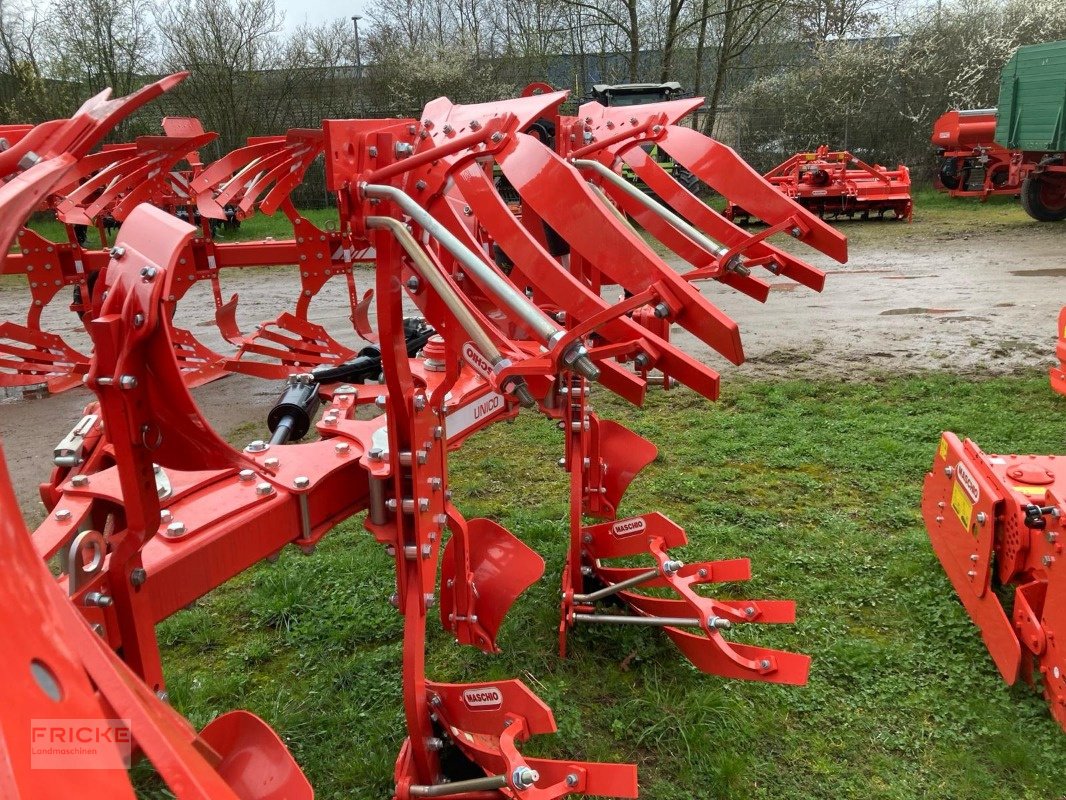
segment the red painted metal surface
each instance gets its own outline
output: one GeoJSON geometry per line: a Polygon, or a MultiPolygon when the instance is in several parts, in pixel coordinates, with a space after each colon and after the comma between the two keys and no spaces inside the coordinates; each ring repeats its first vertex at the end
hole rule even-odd
{"type": "MultiPolygon", "coordinates": [[[[713,400],[719,375],[669,341],[669,325],[680,324],[734,363],[744,359],[737,325],[693,284],[707,278],[765,301],[757,268],[821,289],[823,274],[766,242],[769,233],[788,233],[843,261],[845,238],[774,189],[722,145],[675,126],[686,104],[634,109],[623,136],[614,110],[581,109],[586,119],[558,117],[564,93],[547,93],[474,107],[434,100],[416,120],[330,120],[321,130],[259,140],[205,168],[191,155],[191,188],[203,215],[277,208],[288,214],[296,234],[292,242],[218,243],[160,206],[145,202],[127,211],[113,249],[92,255],[95,285],[80,305],[94,353],[77,368],[96,398],[55,452],[56,469],[41,491],[49,516],[33,535],[37,563],[5,495],[0,541],[28,582],[12,605],[46,620],[25,634],[28,649],[68,648],[48,662],[73,682],[85,716],[131,718],[134,742],[179,797],[309,798],[310,785],[267,723],[242,712],[224,714],[197,735],[168,705],[155,625],[249,567],[291,545],[308,556],[336,524],[359,513],[395,568],[394,604],[404,621],[402,691],[407,737],[396,762],[394,797],[559,798],[567,795],[637,797],[635,766],[535,757],[522,752],[528,738],[557,729],[552,711],[519,680],[444,685],[426,676],[427,622],[435,615],[460,644],[493,653],[512,603],[545,571],[542,556],[495,521],[465,518],[448,482],[448,455],[471,435],[533,406],[564,432],[561,466],[570,474],[569,546],[563,577],[559,647],[565,653],[576,625],[655,624],[704,673],[787,685],[806,682],[809,657],[732,640],[735,625],[794,621],[791,601],[724,599],[701,588],[750,578],[748,560],[679,562],[670,551],[687,543],[684,531],[657,512],[618,519],[626,488],[658,452],[651,442],[589,410],[592,384],[639,404],[650,382],[683,384],[713,400]],[[353,325],[381,350],[341,351],[305,318],[306,302],[279,324],[245,337],[236,327],[232,306],[217,298],[220,327],[241,352],[274,358],[269,364],[231,358],[222,365],[305,387],[325,408],[307,412],[318,438],[304,443],[280,439],[235,449],[210,428],[189,393],[190,376],[217,367],[172,320],[175,301],[221,265],[301,264],[309,297],[336,273],[349,277],[358,252],[374,259],[374,291],[353,304],[353,325]],[[753,236],[693,203],[693,196],[647,167],[638,153],[651,136],[695,174],[761,210],[771,227],[753,236]],[[339,210],[339,234],[312,227],[290,206],[291,176],[321,151],[339,210]],[[626,162],[656,182],[658,198],[637,199],[612,180],[626,162]],[[636,233],[626,212],[691,264],[681,275],[636,233]],[[575,134],[552,150],[522,130],[544,118],[575,134]],[[492,185],[493,167],[501,169],[521,199],[517,216],[492,185]],[[409,301],[435,336],[412,353],[409,301]],[[40,561],[63,555],[64,572],[52,579],[40,561]],[[341,384],[360,358],[374,367],[341,384]],[[313,369],[352,360],[332,377],[313,369]],[[614,303],[605,298],[610,285],[623,295],[614,303]]],[[[0,188],[0,244],[15,240],[21,220],[78,165],[82,151],[68,144],[0,188]]],[[[31,798],[51,794],[49,780],[17,759],[0,770],[11,796],[31,798]]],[[[89,798],[129,795],[124,774],[110,769],[99,786],[78,785],[89,798]]],[[[4,730],[46,703],[28,691],[4,730]]],[[[201,140],[187,122],[167,129],[185,148],[201,140]]]]}
{"type": "Polygon", "coordinates": [[[935,121],[931,138],[939,157],[938,175],[940,186],[952,197],[979,197],[984,201],[990,196],[999,194],[1016,195],[1021,187],[1017,174],[1012,176],[1011,163],[1021,156],[994,142],[996,118],[994,109],[976,110],[949,110],[935,121]]]}
{"type": "MultiPolygon", "coordinates": [[[[798,153],[763,176],[779,191],[820,217],[869,219],[873,214],[882,219],[890,211],[894,218],[910,221],[913,207],[910,191],[911,182],[908,168],[902,164],[893,169],[867,163],[846,151],[829,151],[827,146],[821,146],[814,152],[798,153]]],[[[766,220],[757,210],[741,202],[730,202],[724,214],[730,219],[746,220],[754,216],[766,220]]]]}
{"type": "Polygon", "coordinates": [[[1052,388],[1060,394],[1066,395],[1066,306],[1059,313],[1057,324],[1057,335],[1056,355],[1059,362],[1058,367],[1052,367],[1050,371],[1050,377],[1052,388]]]}
{"type": "MultiPolygon", "coordinates": [[[[926,476],[922,512],[933,548],[967,611],[975,623],[1004,682],[1013,685],[1020,677],[1030,684],[1038,677],[1053,717],[1066,730],[1066,599],[1066,456],[992,455],[984,453],[975,443],[944,432],[930,473],[926,476]],[[1013,589],[1012,601],[1006,607],[997,588],[1013,589]]],[[[1059,359],[1066,359],[1066,308],[1059,317],[1059,359]]],[[[1061,369],[1052,369],[1052,385],[1061,392],[1063,387],[1061,369]]]]}

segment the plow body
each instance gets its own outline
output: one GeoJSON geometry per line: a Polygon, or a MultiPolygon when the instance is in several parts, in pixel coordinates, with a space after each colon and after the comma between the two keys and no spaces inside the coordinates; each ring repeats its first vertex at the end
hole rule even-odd
{"type": "MultiPolygon", "coordinates": [[[[639,795],[635,765],[527,756],[525,742],[557,730],[553,711],[518,679],[451,684],[426,676],[427,624],[435,616],[458,644],[492,653],[512,603],[544,573],[544,559],[515,533],[488,519],[465,519],[448,480],[448,454],[477,432],[529,409],[565,432],[560,464],[570,477],[567,557],[561,580],[560,653],[582,646],[571,634],[580,625],[658,626],[701,672],[728,678],[797,685],[807,681],[809,656],[733,640],[734,627],[794,622],[794,602],[723,597],[707,588],[746,581],[752,569],[747,559],[680,561],[673,551],[689,542],[685,531],[657,511],[620,515],[628,485],[656,458],[655,444],[590,410],[592,387],[640,404],[650,383],[682,384],[711,401],[718,396],[719,374],[669,341],[671,325],[680,325],[733,364],[744,361],[738,325],[709,299],[714,291],[738,291],[762,302],[769,293],[762,271],[820,290],[824,274],[766,241],[780,232],[845,261],[846,239],[768,183],[727,147],[678,125],[693,100],[614,109],[590,102],[573,118],[558,115],[565,92],[466,107],[435,99],[416,120],[329,120],[318,129],[259,139],[205,168],[188,148],[203,141],[192,123],[169,126],[192,170],[183,183],[203,220],[199,230],[163,204],[114,205],[123,222],[107,251],[23,247],[4,262],[4,271],[31,274],[29,258],[56,258],[56,274],[86,275],[79,310],[94,347],[66,376],[80,375],[96,398],[54,452],[55,470],[40,491],[49,515],[29,540],[14,511],[6,475],[0,472],[0,542],[19,576],[0,596],[42,623],[15,637],[10,656],[22,665],[20,701],[0,715],[6,739],[16,740],[59,685],[71,717],[129,719],[135,747],[178,797],[310,798],[311,784],[268,724],[244,711],[225,713],[197,732],[169,704],[155,625],[258,562],[290,548],[309,556],[336,525],[358,514],[396,573],[392,603],[404,621],[401,685],[407,736],[395,763],[393,797],[530,798],[639,795]],[[213,282],[219,327],[238,352],[213,362],[173,323],[173,308],[194,280],[215,280],[218,268],[297,264],[305,283],[293,314],[243,335],[213,282]],[[272,437],[235,449],[210,428],[190,395],[191,371],[211,367],[285,381],[268,422],[272,437]],[[645,156],[647,142],[660,147],[698,178],[761,216],[768,227],[753,236],[707,207],[645,156]],[[307,299],[338,273],[348,282],[354,328],[369,344],[355,353],[306,321],[307,299]],[[296,177],[321,156],[339,209],[337,231],[319,230],[300,216],[289,199],[296,177]],[[253,213],[286,213],[295,233],[293,241],[215,243],[206,220],[253,213]],[[360,298],[351,266],[361,260],[373,264],[372,284],[360,298]],[[557,132],[555,150],[525,130],[547,118],[557,132]],[[495,188],[494,174],[502,172],[520,201],[517,214],[495,188]],[[627,167],[656,189],[651,199],[620,177],[627,167]],[[677,257],[665,262],[635,225],[677,257]],[[53,578],[43,564],[56,556],[63,569],[53,578]]],[[[10,170],[0,192],[5,245],[18,239],[20,224],[53,187],[71,181],[94,138],[62,139],[35,164],[10,170]]],[[[0,783],[18,797],[52,796],[66,777],[34,771],[21,751],[0,767],[0,783]]],[[[77,788],[89,798],[133,796],[119,753],[108,751],[108,768],[77,788]]],[[[146,96],[136,95],[92,116],[97,140],[118,112],[146,96]]],[[[9,374],[42,377],[42,353],[9,374]]],[[[48,125],[61,132],[82,122],[77,117],[48,125]]]]}
{"type": "MultiPolygon", "coordinates": [[[[872,215],[882,219],[890,211],[895,219],[910,220],[912,213],[909,169],[901,164],[895,170],[864,162],[846,150],[830,152],[826,146],[820,146],[816,152],[799,153],[764,175],[765,179],[781,192],[821,218],[859,218],[867,221],[872,215]]],[[[742,203],[729,202],[725,214],[730,220],[747,221],[760,216],[742,203]]]]}

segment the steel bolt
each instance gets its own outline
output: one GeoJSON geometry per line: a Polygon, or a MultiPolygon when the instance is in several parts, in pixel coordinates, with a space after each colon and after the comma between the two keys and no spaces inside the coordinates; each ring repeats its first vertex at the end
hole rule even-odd
{"type": "Polygon", "coordinates": [[[492,142],[497,143],[501,142],[503,138],[503,133],[497,132],[492,134],[490,138],[492,142]]]}
{"type": "Polygon", "coordinates": [[[346,442],[338,442],[334,447],[336,454],[341,455],[347,453],[350,449],[350,444],[346,442]]]}
{"type": "Polygon", "coordinates": [[[264,466],[271,469],[276,469],[280,463],[279,459],[275,457],[272,457],[264,460],[264,466]]]}
{"type": "Polygon", "coordinates": [[[976,520],[979,525],[984,525],[987,520],[987,516],[985,512],[978,512],[976,516],[976,520]]]}
{"type": "Polygon", "coordinates": [[[439,751],[444,748],[444,743],[442,739],[437,737],[428,737],[426,740],[426,746],[429,751],[439,751]]]}
{"type": "Polygon", "coordinates": [[[577,785],[579,781],[579,777],[575,774],[572,773],[567,775],[565,779],[567,786],[573,787],[577,785]]]}
{"type": "Polygon", "coordinates": [[[142,327],[145,321],[145,317],[143,313],[138,313],[134,315],[133,321],[134,327],[142,327]]]}
{"type": "Polygon", "coordinates": [[[421,282],[417,276],[412,276],[407,280],[406,285],[407,289],[412,293],[416,293],[420,290],[421,286],[421,282]]]}
{"type": "Polygon", "coordinates": [[[138,384],[137,379],[131,375],[121,375],[119,381],[120,387],[123,389],[128,390],[136,388],[138,384]]]}
{"type": "Polygon", "coordinates": [[[424,191],[426,189],[427,185],[426,181],[420,179],[420,180],[416,181],[415,186],[416,190],[420,191],[424,191]]]}
{"type": "Polygon", "coordinates": [[[250,469],[243,469],[239,471],[238,476],[239,481],[244,482],[249,482],[255,479],[255,472],[250,469]]]}
{"type": "Polygon", "coordinates": [[[768,659],[764,659],[759,662],[760,669],[766,670],[770,669],[771,663],[768,659]]]}
{"type": "Polygon", "coordinates": [[[99,607],[103,608],[111,606],[113,602],[112,598],[105,594],[98,592],[88,592],[84,598],[84,605],[90,607],[99,607]]]}
{"type": "Polygon", "coordinates": [[[186,528],[185,524],[179,521],[176,521],[169,524],[166,529],[167,536],[178,536],[183,534],[186,532],[186,528]]]}
{"type": "Polygon", "coordinates": [[[146,266],[141,269],[140,274],[144,282],[151,282],[156,277],[157,269],[151,266],[146,266]]]}
{"type": "Polygon", "coordinates": [[[110,249],[109,253],[110,257],[117,260],[122,258],[125,253],[125,248],[119,246],[115,246],[110,249]]]}
{"type": "Polygon", "coordinates": [[[305,489],[309,487],[310,481],[308,477],[304,476],[299,476],[293,479],[293,483],[294,487],[298,489],[305,489]]]}
{"type": "Polygon", "coordinates": [[[58,509],[55,513],[55,519],[59,521],[66,521],[70,520],[72,516],[71,512],[67,509],[58,509]]]}
{"type": "Polygon", "coordinates": [[[263,482],[256,485],[256,492],[257,496],[268,496],[273,493],[273,488],[270,483],[263,482]]]}
{"type": "Polygon", "coordinates": [[[523,790],[533,786],[540,776],[538,772],[529,768],[528,766],[522,765],[515,769],[512,775],[512,782],[516,789],[523,790]]]}
{"type": "Polygon", "coordinates": [[[245,447],[246,451],[254,453],[263,452],[270,448],[268,444],[262,440],[254,440],[245,447]]]}
{"type": "Polygon", "coordinates": [[[136,567],[130,573],[130,582],[134,587],[138,587],[144,584],[147,576],[146,571],[143,567],[136,567]]]}
{"type": "Polygon", "coordinates": [[[415,396],[413,401],[415,409],[419,411],[423,410],[426,406],[426,399],[424,395],[419,394],[415,396]]]}
{"type": "Polygon", "coordinates": [[[658,303],[654,308],[654,314],[656,318],[664,319],[669,316],[670,310],[668,306],[664,303],[658,303]]]}
{"type": "Polygon", "coordinates": [[[944,469],[944,475],[950,478],[954,475],[954,468],[950,466],[946,466],[944,469]]]}
{"type": "Polygon", "coordinates": [[[83,487],[89,484],[89,476],[82,474],[73,476],[71,480],[72,485],[75,487],[83,487]]]}

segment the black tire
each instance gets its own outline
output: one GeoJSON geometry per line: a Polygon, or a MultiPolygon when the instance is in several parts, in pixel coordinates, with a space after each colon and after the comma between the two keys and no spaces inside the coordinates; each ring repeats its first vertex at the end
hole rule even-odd
{"type": "Polygon", "coordinates": [[[1033,219],[1043,222],[1054,222],[1066,219],[1066,178],[1057,178],[1051,179],[1045,175],[1031,174],[1022,183],[1020,199],[1023,210],[1033,219]]]}

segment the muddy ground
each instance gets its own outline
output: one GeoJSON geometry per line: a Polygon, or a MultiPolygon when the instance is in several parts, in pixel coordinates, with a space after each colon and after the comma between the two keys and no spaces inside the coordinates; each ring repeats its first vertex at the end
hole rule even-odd
{"type": "MultiPolygon", "coordinates": [[[[748,360],[742,367],[733,367],[679,330],[676,340],[723,372],[723,379],[812,377],[860,380],[869,375],[943,370],[978,376],[1030,370],[1051,363],[1057,311],[1066,301],[1066,225],[1040,225],[1013,213],[1003,222],[961,226],[955,218],[919,218],[911,225],[896,222],[842,223],[852,253],[846,266],[814,255],[809,261],[831,273],[821,295],[774,277],[770,300],[762,306],[716,283],[705,287],[704,292],[740,324],[748,360]]],[[[35,486],[48,477],[52,449],[77,418],[92,395],[80,388],[51,397],[7,397],[0,400],[0,434],[24,514],[32,525],[42,513],[35,486]]],[[[232,375],[195,390],[194,394],[206,415],[222,434],[253,438],[253,426],[262,423],[280,388],[276,383],[232,375]]],[[[226,277],[223,290],[240,294],[238,319],[243,329],[276,316],[298,292],[293,272],[250,270],[226,277]]],[[[346,344],[360,345],[350,326],[344,286],[336,281],[315,300],[312,317],[346,344]]],[[[213,347],[228,351],[212,322],[213,308],[207,286],[198,286],[181,304],[178,321],[213,347]]],[[[44,324],[86,352],[88,342],[61,301],[46,312],[44,324]]],[[[25,311],[23,292],[17,287],[0,286],[0,319],[20,320],[25,311]]],[[[370,273],[361,276],[361,289],[370,284],[370,273]]]]}

